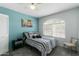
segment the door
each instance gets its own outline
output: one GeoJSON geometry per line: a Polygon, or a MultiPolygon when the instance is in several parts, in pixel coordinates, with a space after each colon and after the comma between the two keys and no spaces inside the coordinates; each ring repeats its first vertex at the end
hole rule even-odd
{"type": "Polygon", "coordinates": [[[6,54],[4,53],[8,52],[9,48],[9,36],[8,38],[9,34],[9,17],[7,15],[1,14],[0,15],[0,56],[2,54],[6,54]]]}

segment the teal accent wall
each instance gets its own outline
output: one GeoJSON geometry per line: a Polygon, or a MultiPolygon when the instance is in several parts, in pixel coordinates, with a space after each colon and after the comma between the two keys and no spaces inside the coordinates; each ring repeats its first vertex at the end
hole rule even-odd
{"type": "Polygon", "coordinates": [[[9,16],[9,47],[12,48],[12,40],[16,40],[18,38],[22,37],[22,33],[25,32],[37,32],[38,30],[38,20],[36,19],[39,19],[32,16],[26,15],[12,10],[7,8],[1,7],[0,8],[0,13],[5,14],[9,16]],[[21,26],[21,20],[22,18],[28,20],[26,19],[31,19],[32,21],[32,25],[34,25],[30,28],[24,27],[21,26]]]}

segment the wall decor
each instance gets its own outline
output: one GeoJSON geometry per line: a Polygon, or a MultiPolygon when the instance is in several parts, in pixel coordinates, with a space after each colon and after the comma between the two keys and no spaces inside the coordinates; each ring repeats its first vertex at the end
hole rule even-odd
{"type": "Polygon", "coordinates": [[[32,27],[32,20],[28,19],[21,19],[21,23],[22,27],[32,27]]]}

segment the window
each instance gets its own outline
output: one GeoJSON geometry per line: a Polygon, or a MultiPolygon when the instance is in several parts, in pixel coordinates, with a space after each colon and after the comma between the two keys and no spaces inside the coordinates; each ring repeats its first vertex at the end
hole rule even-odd
{"type": "Polygon", "coordinates": [[[43,34],[46,35],[56,37],[65,38],[65,22],[62,20],[52,20],[50,21],[51,20],[47,21],[43,24],[43,34]]]}

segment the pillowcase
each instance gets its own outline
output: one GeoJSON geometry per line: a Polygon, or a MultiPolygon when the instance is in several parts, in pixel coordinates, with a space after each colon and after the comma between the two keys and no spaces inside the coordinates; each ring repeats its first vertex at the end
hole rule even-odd
{"type": "Polygon", "coordinates": [[[36,38],[41,38],[41,36],[39,35],[37,35],[36,38]]]}
{"type": "Polygon", "coordinates": [[[41,34],[40,36],[39,34],[39,38],[42,38],[41,34]]]}
{"type": "Polygon", "coordinates": [[[41,35],[38,33],[29,33],[29,35],[31,39],[34,38],[41,38],[41,35]]]}
{"type": "Polygon", "coordinates": [[[36,36],[32,36],[32,38],[36,38],[36,36]]]}
{"type": "Polygon", "coordinates": [[[29,33],[29,36],[32,40],[33,33],[29,33]]]}

